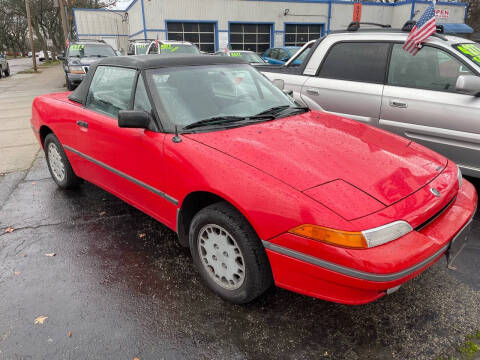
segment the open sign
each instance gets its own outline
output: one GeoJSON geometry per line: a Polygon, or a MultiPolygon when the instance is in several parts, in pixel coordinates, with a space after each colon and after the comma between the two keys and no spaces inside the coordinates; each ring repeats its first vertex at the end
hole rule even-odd
{"type": "Polygon", "coordinates": [[[436,18],[440,18],[445,19],[449,18],[449,10],[447,9],[437,9],[436,8],[435,13],[436,18]]]}

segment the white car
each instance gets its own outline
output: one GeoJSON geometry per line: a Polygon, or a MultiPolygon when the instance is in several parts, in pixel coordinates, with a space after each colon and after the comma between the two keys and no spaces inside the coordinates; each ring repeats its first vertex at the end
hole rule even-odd
{"type": "Polygon", "coordinates": [[[196,45],[189,42],[183,41],[160,40],[158,41],[152,41],[148,48],[147,53],[148,54],[171,55],[180,54],[201,55],[200,51],[196,45]]]}
{"type": "MultiPolygon", "coordinates": [[[[45,61],[46,59],[44,52],[45,51],[39,51],[36,55],[39,59],[41,61],[45,61]]],[[[52,56],[51,51],[48,51],[48,60],[52,60],[52,56]]]]}
{"type": "Polygon", "coordinates": [[[8,62],[6,58],[6,55],[0,55],[0,77],[4,76],[7,77],[10,75],[9,63],[8,62]]]}

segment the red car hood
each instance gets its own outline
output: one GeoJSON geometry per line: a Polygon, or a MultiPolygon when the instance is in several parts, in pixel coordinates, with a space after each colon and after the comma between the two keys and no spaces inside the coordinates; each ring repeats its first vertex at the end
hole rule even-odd
{"type": "MultiPolygon", "coordinates": [[[[300,191],[305,191],[334,180],[341,179],[368,194],[387,206],[411,194],[435,178],[445,167],[447,163],[446,158],[408,140],[373,127],[351,120],[324,113],[312,111],[304,114],[248,126],[213,132],[185,135],[189,138],[216,149],[265,172],[300,191]]],[[[218,174],[223,177],[229,174],[218,174]]]]}

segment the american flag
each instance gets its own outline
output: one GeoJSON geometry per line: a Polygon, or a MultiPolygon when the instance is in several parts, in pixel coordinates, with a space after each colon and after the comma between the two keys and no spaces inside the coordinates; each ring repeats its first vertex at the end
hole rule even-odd
{"type": "Polygon", "coordinates": [[[403,46],[403,49],[415,56],[420,49],[419,45],[424,41],[431,35],[436,32],[435,11],[434,6],[435,2],[433,1],[431,5],[425,11],[411,31],[406,40],[403,46]]]}

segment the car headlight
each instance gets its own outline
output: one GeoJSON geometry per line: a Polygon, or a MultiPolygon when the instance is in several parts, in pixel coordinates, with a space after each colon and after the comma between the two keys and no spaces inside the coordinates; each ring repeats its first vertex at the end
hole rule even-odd
{"type": "Polygon", "coordinates": [[[320,226],[307,224],[299,226],[288,231],[291,233],[311,239],[324,242],[335,245],[352,248],[372,248],[389,242],[399,238],[412,231],[412,227],[405,221],[395,221],[395,222],[371,229],[359,232],[354,232],[342,231],[320,226]]]}
{"type": "Polygon", "coordinates": [[[458,181],[459,189],[462,187],[463,177],[462,173],[460,169],[457,164],[457,177],[458,181]]]}
{"type": "Polygon", "coordinates": [[[84,74],[85,72],[82,66],[70,66],[70,73],[75,74],[84,74]]]}

